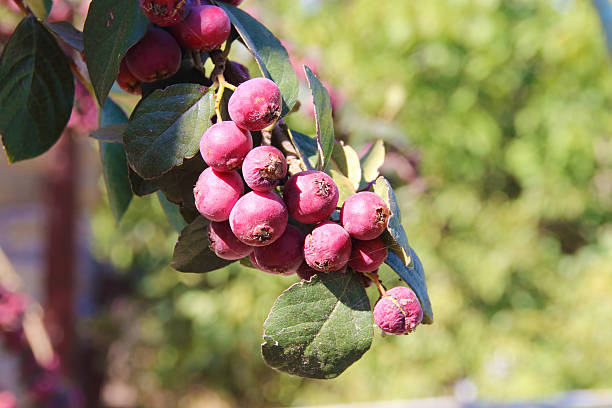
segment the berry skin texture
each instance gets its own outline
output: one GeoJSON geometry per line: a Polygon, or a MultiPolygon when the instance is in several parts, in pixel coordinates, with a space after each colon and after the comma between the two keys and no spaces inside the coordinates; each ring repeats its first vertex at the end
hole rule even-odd
{"type": "Polygon", "coordinates": [[[365,241],[359,240],[353,240],[351,258],[348,264],[355,271],[367,273],[377,270],[387,257],[388,251],[383,241],[379,238],[365,241]]]}
{"type": "Polygon", "coordinates": [[[285,158],[281,151],[272,146],[260,146],[250,151],[246,156],[242,165],[242,171],[243,177],[247,185],[254,191],[270,191],[280,184],[286,175],[287,171],[287,163],[285,158]]]}
{"type": "Polygon", "coordinates": [[[231,118],[238,126],[244,129],[255,131],[263,130],[274,123],[279,119],[282,108],[282,100],[280,91],[277,85],[272,81],[266,78],[258,77],[244,82],[238,86],[230,98],[228,104],[228,111],[231,118]]]}
{"type": "Polygon", "coordinates": [[[244,186],[241,178],[238,172],[218,172],[209,167],[202,172],[198,179],[194,189],[194,194],[196,207],[201,214],[209,220],[219,222],[228,220],[232,209],[243,193],[244,186]]]}
{"type": "Polygon", "coordinates": [[[253,248],[241,242],[233,233],[228,222],[224,221],[225,222],[210,222],[208,229],[209,248],[220,258],[228,260],[238,260],[252,253],[253,248]]]}
{"type": "Polygon", "coordinates": [[[340,218],[343,226],[353,238],[361,240],[371,240],[380,236],[387,227],[390,214],[389,208],[380,196],[371,192],[360,192],[349,197],[345,202],[342,208],[340,218]]]}
{"type": "Polygon", "coordinates": [[[171,30],[178,43],[184,48],[195,50],[208,51],[219,49],[227,39],[231,30],[231,24],[228,16],[220,7],[209,5],[198,6],[192,7],[191,11],[185,19],[172,27],[171,30]]]}
{"type": "Polygon", "coordinates": [[[253,147],[253,141],[250,132],[239,128],[231,121],[223,121],[215,124],[208,128],[202,137],[200,143],[200,151],[205,163],[217,171],[227,172],[237,169],[241,166],[246,156],[253,147]]]}
{"type": "Polygon", "coordinates": [[[258,267],[265,272],[279,274],[291,274],[296,272],[304,260],[303,252],[304,234],[296,227],[292,225],[287,225],[284,233],[277,241],[269,245],[255,248],[253,252],[258,267]]]}
{"type": "Polygon", "coordinates": [[[378,300],[373,311],[374,319],[377,325],[384,331],[391,334],[408,334],[416,329],[421,322],[423,317],[423,311],[417,297],[411,289],[400,285],[389,290],[378,300]]]}
{"type": "Polygon", "coordinates": [[[186,0],[140,0],[140,5],[143,12],[154,24],[165,27],[174,25],[181,21],[188,12],[190,3],[186,0]]]}
{"type": "Polygon", "coordinates": [[[288,208],[290,215],[298,221],[305,224],[315,224],[328,218],[336,208],[339,197],[339,192],[337,186],[330,176],[325,173],[320,171],[311,170],[298,173],[292,176],[285,185],[283,196],[288,208]]]}
{"type": "Polygon", "coordinates": [[[257,247],[270,245],[281,237],[287,227],[288,213],[285,204],[276,194],[269,192],[257,192],[253,191],[246,194],[238,200],[231,212],[229,219],[231,228],[235,235],[243,242],[248,245],[257,247]]]}
{"type": "Polygon", "coordinates": [[[124,58],[121,62],[118,75],[116,80],[118,85],[125,91],[131,94],[141,94],[141,81],[136,78],[131,72],[127,66],[126,62],[124,58]]]}
{"type": "Polygon", "coordinates": [[[319,272],[328,272],[342,269],[347,263],[351,254],[351,240],[349,234],[339,225],[333,222],[324,222],[315,227],[310,234],[306,237],[304,245],[304,255],[306,263],[312,268],[319,272]]]}
{"type": "Polygon", "coordinates": [[[173,75],[178,71],[181,61],[181,50],[177,42],[170,34],[163,30],[158,28],[151,28],[140,41],[130,48],[125,57],[126,63],[129,70],[137,79],[143,82],[152,82],[164,79],[173,75]]]}

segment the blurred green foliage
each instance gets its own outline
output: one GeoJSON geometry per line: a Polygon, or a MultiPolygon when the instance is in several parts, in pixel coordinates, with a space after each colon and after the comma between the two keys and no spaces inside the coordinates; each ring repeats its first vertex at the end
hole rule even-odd
{"type": "MultiPolygon", "coordinates": [[[[276,296],[296,279],[269,275],[238,266],[200,276],[178,274],[167,267],[176,234],[167,223],[156,198],[136,199],[118,230],[107,206],[97,211],[93,224],[96,255],[126,271],[134,284],[136,308],[129,322],[138,335],[131,348],[149,350],[148,358],[134,358],[133,382],[146,400],[147,390],[163,389],[181,402],[197,389],[215,390],[228,403],[248,407],[415,398],[451,394],[458,379],[470,379],[485,398],[520,399],[570,389],[611,387],[612,300],[612,72],[597,17],[589,2],[516,0],[457,0],[422,2],[394,0],[378,3],[364,0],[292,1],[245,1],[270,28],[308,58],[319,60],[318,75],[343,93],[336,126],[357,147],[380,136],[401,153],[419,151],[419,181],[396,188],[409,238],[424,264],[435,317],[434,325],[421,327],[409,337],[376,337],[371,351],[335,381],[301,380],[268,370],[260,357],[261,326],[276,296]]],[[[289,119],[299,130],[308,131],[306,116],[289,119]]],[[[393,287],[398,278],[383,270],[384,283],[393,287]]]]}

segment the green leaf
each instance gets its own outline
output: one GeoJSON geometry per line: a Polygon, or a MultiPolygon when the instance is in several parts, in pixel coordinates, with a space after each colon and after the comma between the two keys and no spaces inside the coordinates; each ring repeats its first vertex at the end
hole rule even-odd
{"type": "MultiPolygon", "coordinates": [[[[112,212],[117,222],[120,222],[128,208],[133,196],[128,175],[128,166],[125,151],[123,145],[115,143],[101,142],[99,144],[104,176],[110,204],[112,212]]],[[[108,98],[104,107],[100,112],[100,126],[115,126],[127,122],[128,118],[121,108],[112,100],[112,99],[108,98]]]]}
{"type": "Polygon", "coordinates": [[[352,195],[356,193],[352,183],[349,179],[339,172],[334,169],[329,170],[330,175],[336,184],[338,188],[339,192],[339,198],[338,202],[337,207],[342,207],[343,203],[347,199],[352,195]]]}
{"type": "Polygon", "coordinates": [[[98,100],[102,107],[119,71],[119,66],[128,49],[144,36],[149,26],[149,21],[142,12],[138,1],[114,0],[93,0],[90,5],[83,32],[85,57],[89,74],[98,100]]]}
{"type": "Polygon", "coordinates": [[[63,22],[45,22],[45,25],[54,33],[65,43],[69,45],[76,50],[80,52],[84,51],[83,38],[83,33],[74,27],[71,23],[62,21],[63,22]]]}
{"type": "Polygon", "coordinates": [[[288,134],[291,139],[294,146],[301,155],[301,159],[305,165],[309,170],[314,169],[314,164],[316,160],[318,154],[317,145],[316,139],[294,130],[288,129],[288,134]]]}
{"type": "Polygon", "coordinates": [[[356,151],[350,146],[345,144],[341,141],[337,142],[332,152],[332,159],[335,166],[352,184],[354,191],[359,188],[362,176],[362,171],[359,157],[356,151]]]}
{"type": "Polygon", "coordinates": [[[146,180],[141,177],[130,167],[128,169],[128,176],[130,183],[131,188],[134,194],[141,197],[151,194],[159,190],[159,186],[152,180],[146,180]]]}
{"type": "Polygon", "coordinates": [[[74,80],[68,63],[64,54],[54,38],[34,16],[27,16],[20,22],[4,50],[0,62],[0,134],[10,162],[14,162],[35,157],[47,151],[60,137],[68,121],[72,110],[74,98],[74,80]]]}
{"type": "Polygon", "coordinates": [[[183,208],[187,209],[196,210],[193,190],[197,180],[206,167],[206,165],[199,153],[192,158],[186,159],[182,165],[174,168],[162,176],[154,180],[169,201],[179,205],[183,208]]]}
{"type": "Polygon", "coordinates": [[[224,2],[218,0],[217,5],[225,10],[235,28],[255,59],[263,75],[276,83],[280,89],[283,100],[282,116],[289,113],[297,100],[299,83],[297,77],[289,60],[289,56],[285,48],[275,36],[262,24],[244,11],[224,2]]]}
{"type": "Polygon", "coordinates": [[[184,159],[194,157],[199,151],[199,143],[203,134],[211,124],[210,118],[214,113],[214,93],[208,88],[195,84],[176,84],[162,90],[156,90],[139,104],[134,110],[124,137],[124,142],[130,166],[142,177],[146,179],[152,179],[157,178],[183,163],[184,159]]]}
{"type": "Polygon", "coordinates": [[[369,349],[373,338],[372,315],[369,300],[358,276],[352,273],[336,272],[318,274],[311,281],[297,283],[286,290],[276,301],[264,324],[264,342],[262,346],[262,352],[265,362],[270,366],[281,371],[302,377],[326,379],[336,377],[357,360],[369,349]]]}
{"type": "Polygon", "coordinates": [[[185,221],[180,213],[179,206],[171,202],[165,197],[163,193],[158,191],[157,193],[158,199],[170,224],[171,224],[176,231],[180,233],[188,224],[185,221]]]}
{"type": "Polygon", "coordinates": [[[26,2],[29,7],[38,18],[42,19],[46,18],[49,14],[52,8],[52,0],[26,0],[26,2]]]}
{"type": "Polygon", "coordinates": [[[207,230],[209,222],[206,218],[199,215],[194,221],[184,228],[179,237],[174,249],[174,254],[171,266],[175,269],[182,272],[203,273],[213,271],[228,265],[235,261],[224,260],[216,256],[214,252],[210,250],[207,230]]]}
{"type": "Polygon", "coordinates": [[[389,220],[387,229],[381,237],[390,250],[396,254],[407,266],[410,262],[410,248],[407,236],[401,222],[401,214],[396,197],[390,184],[384,177],[380,176],[376,181],[374,188],[374,192],[384,199],[388,206],[391,214],[389,220]]]}
{"type": "Polygon", "coordinates": [[[100,141],[111,143],[123,144],[123,137],[126,130],[128,126],[127,121],[126,123],[122,123],[105,126],[98,129],[90,133],[91,137],[100,141]]]}
{"type": "Polygon", "coordinates": [[[309,67],[304,66],[304,70],[312,93],[315,112],[315,117],[317,136],[317,142],[319,154],[317,165],[318,170],[326,170],[334,148],[334,134],[331,101],[327,90],[313,73],[309,67]]]}
{"type": "Polygon", "coordinates": [[[375,180],[379,175],[379,171],[380,167],[384,164],[385,156],[385,149],[383,141],[379,139],[374,143],[360,160],[363,172],[363,179],[366,184],[371,182],[375,180]]]}
{"type": "Polygon", "coordinates": [[[425,324],[433,324],[433,313],[427,289],[424,270],[421,262],[417,255],[411,247],[410,249],[410,256],[412,260],[411,264],[408,267],[395,253],[390,252],[385,262],[406,282],[415,293],[419,299],[424,313],[422,322],[425,324]]]}

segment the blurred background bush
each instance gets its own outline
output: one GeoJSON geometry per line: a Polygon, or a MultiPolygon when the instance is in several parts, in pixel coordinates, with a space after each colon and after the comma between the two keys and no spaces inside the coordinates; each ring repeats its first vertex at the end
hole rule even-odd
{"type": "MultiPolygon", "coordinates": [[[[249,407],[320,404],[417,398],[452,394],[457,391],[487,399],[514,400],[535,397],[565,390],[611,388],[612,289],[612,72],[596,10],[591,3],[567,0],[507,0],[389,1],[375,3],[364,0],[246,0],[243,6],[285,41],[297,67],[305,62],[329,85],[335,104],[336,131],[360,151],[376,138],[385,139],[389,156],[383,172],[395,184],[410,242],[424,263],[436,321],[407,337],[376,336],[371,351],[335,381],[306,380],[279,374],[265,366],[260,355],[262,324],[276,297],[297,278],[274,276],[236,266],[204,275],[179,274],[168,267],[177,233],[170,227],[156,196],[134,199],[124,220],[117,227],[102,191],[84,215],[91,219],[91,250],[96,260],[114,266],[106,275],[115,299],[78,324],[78,332],[86,334],[102,356],[106,379],[103,393],[107,406],[130,407],[249,407]]],[[[312,132],[307,90],[303,89],[302,110],[287,121],[298,130],[312,132]]],[[[398,283],[398,278],[385,269],[381,274],[387,287],[398,283]]],[[[250,60],[237,46],[233,58],[245,63],[250,60]]],[[[104,188],[99,174],[96,183],[104,188]]]]}

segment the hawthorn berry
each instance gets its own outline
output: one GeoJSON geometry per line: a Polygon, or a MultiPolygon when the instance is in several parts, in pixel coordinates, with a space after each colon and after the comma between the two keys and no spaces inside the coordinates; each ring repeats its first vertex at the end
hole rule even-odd
{"type": "Polygon", "coordinates": [[[387,257],[388,251],[386,246],[380,237],[370,240],[354,240],[352,244],[352,250],[351,257],[348,263],[349,267],[356,271],[365,273],[377,270],[387,257]]]}
{"type": "Polygon", "coordinates": [[[298,221],[305,224],[314,224],[322,221],[328,218],[336,208],[339,197],[339,192],[337,186],[330,176],[321,171],[311,170],[298,173],[292,176],[285,185],[283,193],[283,197],[288,208],[289,214],[298,221]]]}
{"type": "Polygon", "coordinates": [[[178,42],[183,48],[195,50],[208,51],[219,49],[227,39],[231,30],[231,24],[229,18],[222,8],[211,5],[204,5],[192,7],[191,11],[184,20],[171,27],[171,31],[178,42]]]}
{"type": "Polygon", "coordinates": [[[259,146],[250,151],[246,156],[242,165],[242,171],[243,177],[247,185],[254,191],[270,191],[280,184],[286,175],[287,171],[287,163],[285,158],[281,151],[272,146],[259,146]]]}
{"type": "Polygon", "coordinates": [[[195,203],[198,211],[209,220],[218,222],[227,220],[232,209],[243,193],[244,186],[241,177],[236,171],[230,172],[218,172],[209,166],[200,175],[196,183],[194,190],[195,203]]]}
{"type": "Polygon", "coordinates": [[[387,227],[390,214],[389,208],[382,198],[376,194],[371,192],[359,192],[349,197],[343,205],[340,217],[342,225],[352,237],[361,240],[371,240],[381,235],[387,227]]]}
{"type": "Polygon", "coordinates": [[[228,221],[222,222],[210,222],[208,229],[209,248],[220,258],[228,260],[235,260],[240,259],[250,254],[254,249],[240,241],[232,232],[228,221]]]}
{"type": "Polygon", "coordinates": [[[152,82],[164,79],[173,75],[178,71],[181,61],[181,50],[175,39],[168,33],[162,29],[158,28],[150,28],[143,38],[128,50],[125,57],[126,63],[129,70],[137,79],[143,82],[152,82]]]}
{"type": "Polygon", "coordinates": [[[280,238],[275,242],[269,245],[261,247],[256,247],[253,252],[257,264],[260,269],[268,273],[285,274],[295,273],[304,260],[303,252],[304,234],[296,227],[292,225],[288,225],[280,238]]]}
{"type": "Polygon", "coordinates": [[[118,85],[125,91],[132,94],[141,94],[141,81],[133,75],[127,66],[125,58],[121,61],[118,75],[116,80],[118,85]]]}
{"type": "Polygon", "coordinates": [[[312,277],[318,273],[319,272],[315,270],[308,265],[306,261],[304,261],[299,267],[296,273],[301,280],[309,281],[312,277]]]}
{"type": "Polygon", "coordinates": [[[139,0],[142,11],[154,24],[164,27],[174,25],[181,21],[188,12],[190,3],[186,0],[139,0]]]}
{"type": "Polygon", "coordinates": [[[272,81],[266,78],[258,77],[244,82],[238,86],[230,98],[228,104],[228,111],[231,118],[238,126],[244,129],[255,131],[263,130],[273,124],[279,119],[282,108],[282,100],[280,91],[277,85],[272,81]]]}
{"type": "Polygon", "coordinates": [[[201,138],[200,145],[200,151],[203,158],[206,163],[217,171],[231,171],[239,168],[242,164],[245,157],[253,147],[253,141],[249,131],[237,127],[235,123],[231,121],[223,121],[215,124],[208,128],[201,138]]]}
{"type": "Polygon", "coordinates": [[[409,287],[399,286],[386,291],[385,295],[378,300],[373,311],[374,319],[377,325],[384,331],[391,334],[408,334],[413,331],[421,323],[423,316],[423,311],[419,301],[414,292],[409,287]]]}
{"type": "Polygon", "coordinates": [[[234,86],[238,86],[242,83],[250,79],[250,74],[247,67],[241,64],[234,61],[227,60],[224,69],[223,74],[226,81],[234,86]]]}
{"type": "Polygon", "coordinates": [[[231,228],[235,235],[244,243],[251,246],[262,246],[269,245],[279,239],[284,232],[287,226],[288,214],[285,204],[277,195],[271,192],[260,192],[252,191],[240,198],[231,211],[229,219],[231,228]]]}
{"type": "Polygon", "coordinates": [[[304,244],[304,257],[308,265],[319,272],[328,272],[341,269],[348,263],[351,253],[351,240],[349,235],[340,225],[329,221],[318,224],[306,238],[304,244]]]}

